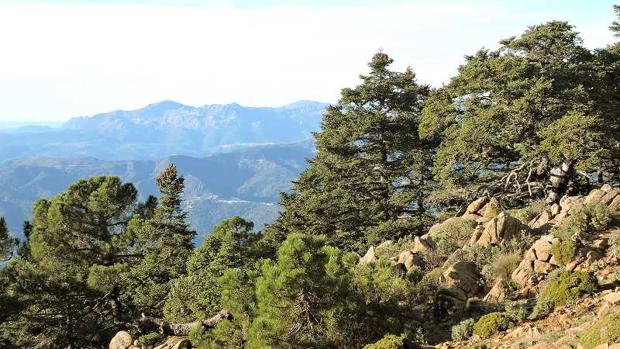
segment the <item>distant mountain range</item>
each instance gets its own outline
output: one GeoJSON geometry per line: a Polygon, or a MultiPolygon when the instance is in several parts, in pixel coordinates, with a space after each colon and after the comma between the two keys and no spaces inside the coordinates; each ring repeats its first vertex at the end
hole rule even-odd
{"type": "Polygon", "coordinates": [[[259,145],[290,143],[311,138],[311,133],[318,130],[326,104],[312,101],[301,101],[280,107],[245,107],[237,104],[215,105],[206,105],[202,107],[193,107],[170,101],[162,101],[134,111],[117,111],[86,117],[73,118],[59,127],[28,126],[11,129],[0,129],[0,161],[25,157],[58,157],[67,158],[92,157],[105,160],[141,160],[156,159],[174,155],[201,157],[224,151],[232,151],[259,145]]]}
{"type": "MultiPolygon", "coordinates": [[[[67,186],[79,179],[99,175],[115,175],[136,185],[142,198],[157,192],[153,178],[170,162],[175,163],[179,171],[186,179],[184,204],[189,213],[190,224],[198,231],[198,241],[216,222],[233,215],[240,215],[255,222],[257,229],[261,229],[265,223],[271,222],[278,213],[278,193],[290,190],[290,183],[307,165],[305,159],[314,156],[314,145],[310,140],[298,143],[248,147],[244,149],[198,158],[187,156],[169,156],[156,160],[100,160],[93,157],[66,159],[43,157],[30,157],[0,162],[0,216],[6,217],[11,231],[20,234],[22,221],[29,218],[32,204],[39,197],[50,197],[65,190],[67,186]]],[[[121,132],[126,127],[138,129],[141,122],[147,123],[146,129],[157,129],[150,124],[163,122],[153,120],[117,125],[112,121],[121,119],[105,114],[92,120],[78,119],[70,122],[66,127],[88,128],[92,125],[107,125],[121,132]]],[[[279,132],[277,128],[270,131],[273,141],[279,132]]],[[[255,135],[250,131],[239,129],[239,133],[255,135]]],[[[133,154],[132,146],[128,146],[126,154],[133,154]]],[[[263,121],[263,125],[273,125],[272,121],[263,121]]],[[[301,128],[297,128],[298,135],[302,137],[301,128]]],[[[282,132],[282,138],[289,136],[282,132]]],[[[65,146],[64,142],[60,142],[60,147],[65,146]]],[[[237,113],[233,118],[240,118],[237,113]]],[[[146,143],[150,140],[142,138],[146,143]]]]}

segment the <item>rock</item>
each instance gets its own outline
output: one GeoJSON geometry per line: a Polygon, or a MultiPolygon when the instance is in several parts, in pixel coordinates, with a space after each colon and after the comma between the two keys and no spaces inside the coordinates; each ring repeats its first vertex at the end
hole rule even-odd
{"type": "Polygon", "coordinates": [[[470,297],[477,295],[481,291],[480,279],[481,281],[481,276],[477,269],[475,264],[469,262],[459,261],[449,266],[442,274],[440,278],[440,284],[446,289],[456,291],[455,294],[462,294],[466,297],[462,300],[466,301],[470,297]],[[459,289],[462,292],[458,292],[459,289]]]}
{"type": "Polygon", "coordinates": [[[509,286],[503,279],[499,279],[494,285],[491,289],[486,295],[483,299],[484,302],[491,303],[498,303],[503,302],[506,298],[506,292],[509,286]]]}
{"type": "Polygon", "coordinates": [[[585,197],[584,202],[586,204],[591,204],[600,202],[601,198],[606,194],[606,192],[600,189],[594,189],[585,197]]]}
{"type": "Polygon", "coordinates": [[[393,245],[393,241],[391,240],[386,240],[377,246],[377,250],[384,248],[385,248],[389,247],[393,245]]]}
{"type": "Polygon", "coordinates": [[[601,196],[600,202],[602,205],[609,206],[618,195],[620,193],[618,190],[614,189],[609,189],[611,190],[606,191],[605,196],[604,194],[602,198],[601,196]]]}
{"type": "Polygon", "coordinates": [[[373,246],[371,246],[363,257],[359,258],[358,265],[370,265],[375,263],[377,259],[375,255],[375,250],[373,246]]]}
{"type": "Polygon", "coordinates": [[[482,215],[482,218],[490,220],[502,212],[502,209],[497,199],[495,198],[491,198],[490,200],[484,207],[482,215]]]}
{"type": "Polygon", "coordinates": [[[477,226],[476,227],[472,233],[472,236],[470,237],[469,244],[471,246],[475,245],[482,235],[485,229],[484,225],[481,224],[477,226]]]}
{"type": "Polygon", "coordinates": [[[168,337],[164,343],[160,345],[155,347],[154,349],[191,349],[192,347],[191,343],[187,338],[181,337],[171,336],[173,337],[168,337]]]}
{"type": "MultiPolygon", "coordinates": [[[[502,212],[484,225],[484,229],[477,239],[475,243],[482,246],[496,245],[505,239],[509,239],[518,235],[522,228],[521,222],[517,219],[511,216],[506,212],[502,212]]],[[[474,234],[470,240],[470,241],[474,240],[474,236],[480,232],[474,230],[474,234]]]]}
{"type": "Polygon", "coordinates": [[[421,253],[429,251],[434,249],[434,245],[433,244],[430,240],[416,236],[414,239],[413,243],[413,247],[411,251],[411,252],[416,253],[421,253]]]}
{"type": "Polygon", "coordinates": [[[608,209],[613,212],[620,211],[620,195],[619,195],[615,197],[610,204],[609,203],[608,209]]]}
{"type": "Polygon", "coordinates": [[[396,263],[399,264],[404,264],[402,265],[406,268],[406,272],[417,266],[421,266],[422,262],[423,264],[423,260],[418,254],[411,251],[405,251],[400,253],[398,259],[396,263]]]}
{"type": "Polygon", "coordinates": [[[528,223],[528,226],[533,229],[539,228],[551,222],[552,217],[551,213],[549,210],[545,209],[528,223]]]}
{"type": "Polygon", "coordinates": [[[603,298],[605,302],[611,305],[615,305],[620,304],[620,291],[616,291],[618,292],[613,292],[606,295],[603,298]]]}
{"type": "Polygon", "coordinates": [[[131,335],[126,331],[119,331],[112,339],[109,344],[108,348],[111,349],[127,349],[132,345],[134,341],[131,335]]]}
{"type": "Polygon", "coordinates": [[[432,238],[436,236],[438,234],[445,230],[445,228],[453,225],[457,225],[461,223],[465,219],[462,217],[451,217],[440,223],[437,223],[433,225],[425,236],[432,238]]]}
{"type": "Polygon", "coordinates": [[[403,278],[405,277],[407,273],[407,269],[403,263],[397,263],[392,266],[392,269],[393,267],[395,273],[399,278],[403,278]]]}
{"type": "Polygon", "coordinates": [[[536,240],[527,252],[517,268],[512,273],[511,278],[514,282],[522,287],[531,286],[535,286],[541,277],[547,274],[551,271],[557,268],[559,263],[555,260],[551,254],[551,247],[554,243],[559,242],[559,239],[550,235],[545,235],[536,240]]]}
{"type": "Polygon", "coordinates": [[[477,199],[469,204],[466,210],[466,213],[476,213],[482,209],[484,205],[488,202],[488,198],[486,197],[482,197],[477,199]]]}

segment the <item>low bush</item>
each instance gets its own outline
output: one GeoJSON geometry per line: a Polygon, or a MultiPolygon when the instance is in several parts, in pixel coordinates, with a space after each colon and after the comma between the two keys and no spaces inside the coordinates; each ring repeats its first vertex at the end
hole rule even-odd
{"type": "Polygon", "coordinates": [[[572,239],[568,238],[564,238],[559,242],[554,243],[551,247],[550,251],[553,256],[561,265],[565,265],[572,261],[575,256],[577,249],[575,243],[572,239]]]}
{"type": "Polygon", "coordinates": [[[432,234],[432,239],[436,246],[436,252],[443,256],[447,256],[465,244],[469,240],[476,225],[475,222],[458,217],[455,217],[442,223],[436,231],[432,234]]]}
{"type": "Polygon", "coordinates": [[[569,238],[576,234],[594,233],[601,232],[608,228],[612,221],[612,216],[606,206],[599,203],[594,204],[585,204],[570,215],[562,224],[558,230],[558,235],[562,238],[569,238]]]}
{"type": "Polygon", "coordinates": [[[551,275],[539,295],[535,309],[540,308],[544,306],[549,307],[545,303],[552,303],[554,308],[574,302],[584,295],[589,294],[595,291],[597,285],[594,277],[586,271],[572,272],[564,271],[551,275]]]}
{"type": "Polygon", "coordinates": [[[593,324],[593,325],[582,334],[580,341],[581,346],[586,349],[591,349],[601,344],[612,343],[616,343],[620,342],[620,311],[618,311],[607,315],[593,324]]]}
{"type": "Polygon", "coordinates": [[[471,319],[467,319],[452,327],[451,334],[452,340],[457,341],[461,341],[469,339],[473,333],[473,329],[475,324],[475,320],[470,318],[471,319]]]}
{"type": "Polygon", "coordinates": [[[138,338],[138,342],[142,345],[143,348],[152,348],[156,345],[163,339],[163,335],[159,333],[153,332],[143,335],[138,338]]]}
{"type": "Polygon", "coordinates": [[[412,346],[409,340],[403,336],[398,336],[389,334],[386,335],[380,340],[375,343],[364,346],[364,349],[407,349],[412,347],[412,346]]]}
{"type": "Polygon", "coordinates": [[[507,315],[511,317],[514,321],[519,322],[526,320],[529,312],[528,309],[528,304],[527,300],[515,300],[513,301],[507,301],[505,304],[505,310],[507,315]]]}
{"type": "Polygon", "coordinates": [[[523,253],[520,251],[509,250],[507,251],[503,251],[497,254],[490,263],[487,268],[483,272],[486,279],[490,281],[502,279],[507,281],[511,279],[512,272],[516,269],[523,258],[523,253]]]}
{"type": "Polygon", "coordinates": [[[527,206],[519,209],[512,209],[507,212],[513,217],[516,218],[524,224],[527,224],[535,217],[542,212],[545,207],[545,203],[544,200],[538,200],[534,201],[527,206]]]}
{"type": "Polygon", "coordinates": [[[498,312],[494,312],[483,316],[477,321],[473,328],[473,334],[481,337],[482,338],[488,338],[501,331],[507,330],[509,328],[513,325],[512,319],[507,314],[498,312]]]}

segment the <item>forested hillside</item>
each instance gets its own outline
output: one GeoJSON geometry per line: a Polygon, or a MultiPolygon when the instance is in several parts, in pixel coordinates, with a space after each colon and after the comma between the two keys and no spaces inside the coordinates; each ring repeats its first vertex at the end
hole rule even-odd
{"type": "Polygon", "coordinates": [[[188,212],[189,224],[198,232],[197,243],[218,222],[230,216],[238,215],[254,221],[259,229],[276,218],[279,210],[278,199],[279,193],[290,190],[290,183],[307,165],[305,159],[314,156],[314,145],[309,141],[297,143],[249,147],[245,149],[198,158],[183,156],[173,156],[155,160],[135,160],[115,161],[90,158],[69,159],[33,157],[0,162],[0,216],[6,217],[9,231],[21,237],[22,223],[31,216],[32,204],[39,198],[48,198],[62,192],[72,183],[80,179],[100,175],[114,175],[125,181],[129,181],[139,190],[139,197],[144,199],[150,195],[158,195],[154,179],[166,164],[175,163],[186,179],[186,189],[183,196],[183,206],[188,212]]]}
{"type": "MultiPolygon", "coordinates": [[[[381,50],[372,57],[357,86],[342,89],[339,101],[326,108],[319,132],[314,134],[316,153],[292,185],[292,190],[281,195],[281,210],[275,222],[255,233],[253,223],[237,216],[220,221],[199,246],[192,243],[197,233],[190,227],[183,194],[189,190],[192,178],[183,171],[183,160],[160,167],[154,181],[159,197],[140,195],[137,185],[115,176],[97,176],[78,180],[53,197],[35,201],[30,222],[24,223],[25,242],[12,240],[0,220],[0,238],[5,266],[0,273],[0,347],[63,348],[345,348],[390,349],[426,347],[592,348],[620,342],[620,198],[620,43],[592,50],[585,47],[576,29],[567,22],[554,21],[527,28],[524,32],[501,41],[499,48],[471,53],[448,84],[434,89],[418,80],[412,68],[394,71],[392,58],[381,50]]],[[[620,6],[614,8],[619,18],[609,28],[620,37],[620,6]]]]}

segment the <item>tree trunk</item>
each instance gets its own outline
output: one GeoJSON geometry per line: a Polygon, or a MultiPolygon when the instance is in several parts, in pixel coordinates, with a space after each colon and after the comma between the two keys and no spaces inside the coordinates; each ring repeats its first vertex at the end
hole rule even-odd
{"type": "Polygon", "coordinates": [[[140,332],[144,333],[156,331],[165,335],[182,336],[188,336],[191,330],[197,326],[201,326],[203,330],[214,328],[218,323],[224,320],[232,320],[232,314],[226,310],[222,310],[214,316],[208,319],[195,321],[188,323],[170,323],[162,319],[143,316],[138,322],[138,328],[140,332]]]}
{"type": "Polygon", "coordinates": [[[547,193],[546,202],[550,204],[558,202],[562,196],[566,192],[569,183],[574,171],[573,164],[564,162],[559,166],[554,168],[550,171],[550,175],[549,182],[546,187],[547,193]]]}

